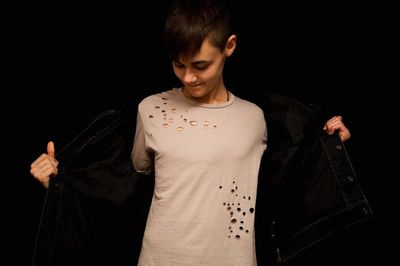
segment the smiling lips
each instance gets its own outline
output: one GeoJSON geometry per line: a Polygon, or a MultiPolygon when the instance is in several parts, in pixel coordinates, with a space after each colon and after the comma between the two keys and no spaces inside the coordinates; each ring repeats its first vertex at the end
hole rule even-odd
{"type": "Polygon", "coordinates": [[[195,88],[193,89],[197,88],[201,86],[201,84],[199,84],[189,85],[188,83],[187,87],[190,88],[195,88]]]}

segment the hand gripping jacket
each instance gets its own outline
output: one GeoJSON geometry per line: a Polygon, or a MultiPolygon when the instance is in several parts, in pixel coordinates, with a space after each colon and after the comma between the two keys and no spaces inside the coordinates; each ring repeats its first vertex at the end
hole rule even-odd
{"type": "MultiPolygon", "coordinates": [[[[98,263],[113,265],[136,265],[138,258],[154,185],[154,176],[147,176],[136,173],[133,168],[130,157],[134,136],[135,114],[112,110],[103,112],[79,135],[56,156],[59,161],[59,174],[51,180],[44,203],[42,216],[37,235],[33,261],[33,265],[94,265],[98,263]]],[[[255,227],[258,265],[278,265],[289,260],[307,248],[333,233],[356,223],[372,217],[371,209],[359,185],[344,145],[337,136],[329,136],[322,130],[323,124],[327,117],[314,105],[307,105],[290,98],[278,95],[264,95],[254,100],[264,111],[268,127],[268,148],[262,160],[259,177],[255,227]]]]}

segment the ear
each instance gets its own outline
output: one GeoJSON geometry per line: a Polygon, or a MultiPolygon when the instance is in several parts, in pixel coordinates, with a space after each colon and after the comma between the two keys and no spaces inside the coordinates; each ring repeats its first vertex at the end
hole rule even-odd
{"type": "Polygon", "coordinates": [[[237,38],[236,35],[232,35],[228,38],[227,43],[225,49],[225,55],[228,57],[232,55],[236,47],[236,42],[237,38]]]}

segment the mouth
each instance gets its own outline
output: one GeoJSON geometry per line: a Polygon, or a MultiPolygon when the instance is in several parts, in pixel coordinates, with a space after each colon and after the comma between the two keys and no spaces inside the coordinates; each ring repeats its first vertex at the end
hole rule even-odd
{"type": "Polygon", "coordinates": [[[201,86],[199,85],[189,85],[191,86],[186,86],[188,89],[193,90],[197,90],[201,88],[201,86]]]}
{"type": "Polygon", "coordinates": [[[200,87],[203,85],[200,83],[196,84],[185,84],[186,87],[191,88],[195,88],[195,89],[200,87]]]}

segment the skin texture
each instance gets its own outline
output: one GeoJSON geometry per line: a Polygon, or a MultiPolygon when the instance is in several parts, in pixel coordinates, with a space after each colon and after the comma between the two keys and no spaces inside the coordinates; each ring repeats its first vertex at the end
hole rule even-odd
{"type": "MultiPolygon", "coordinates": [[[[200,103],[216,104],[226,102],[228,93],[223,80],[223,71],[226,58],[232,55],[236,47],[237,36],[233,35],[228,38],[224,51],[222,51],[212,45],[206,37],[198,53],[188,57],[181,57],[176,61],[172,61],[172,65],[175,75],[179,78],[183,85],[183,92],[185,96],[200,103]]],[[[47,146],[47,152],[40,155],[31,165],[30,173],[47,189],[49,185],[50,178],[58,174],[58,162],[55,157],[55,148],[54,144],[51,140],[47,146]]],[[[342,116],[338,115],[333,117],[326,122],[323,128],[330,136],[337,132],[341,140],[346,141],[351,137],[349,129],[344,124],[342,120],[342,116]]]]}
{"type": "Polygon", "coordinates": [[[338,115],[340,116],[335,116],[328,120],[325,124],[323,128],[329,135],[333,135],[336,131],[337,132],[341,140],[344,141],[348,140],[351,136],[349,129],[345,126],[342,120],[342,116],[338,115]]]}
{"type": "Polygon", "coordinates": [[[50,177],[54,176],[58,174],[58,162],[55,158],[55,147],[53,142],[49,141],[47,145],[47,153],[42,154],[31,164],[31,168],[30,173],[47,189],[49,185],[49,183],[50,177]]]}
{"type": "Polygon", "coordinates": [[[175,75],[180,79],[184,87],[183,92],[185,96],[200,103],[215,104],[221,103],[227,101],[227,90],[224,84],[223,77],[223,71],[226,58],[230,56],[234,52],[236,45],[236,36],[232,35],[228,40],[224,51],[222,52],[217,48],[212,45],[208,39],[205,40],[202,45],[199,52],[193,56],[185,59],[181,57],[179,61],[173,61],[172,64],[175,75]]]}

